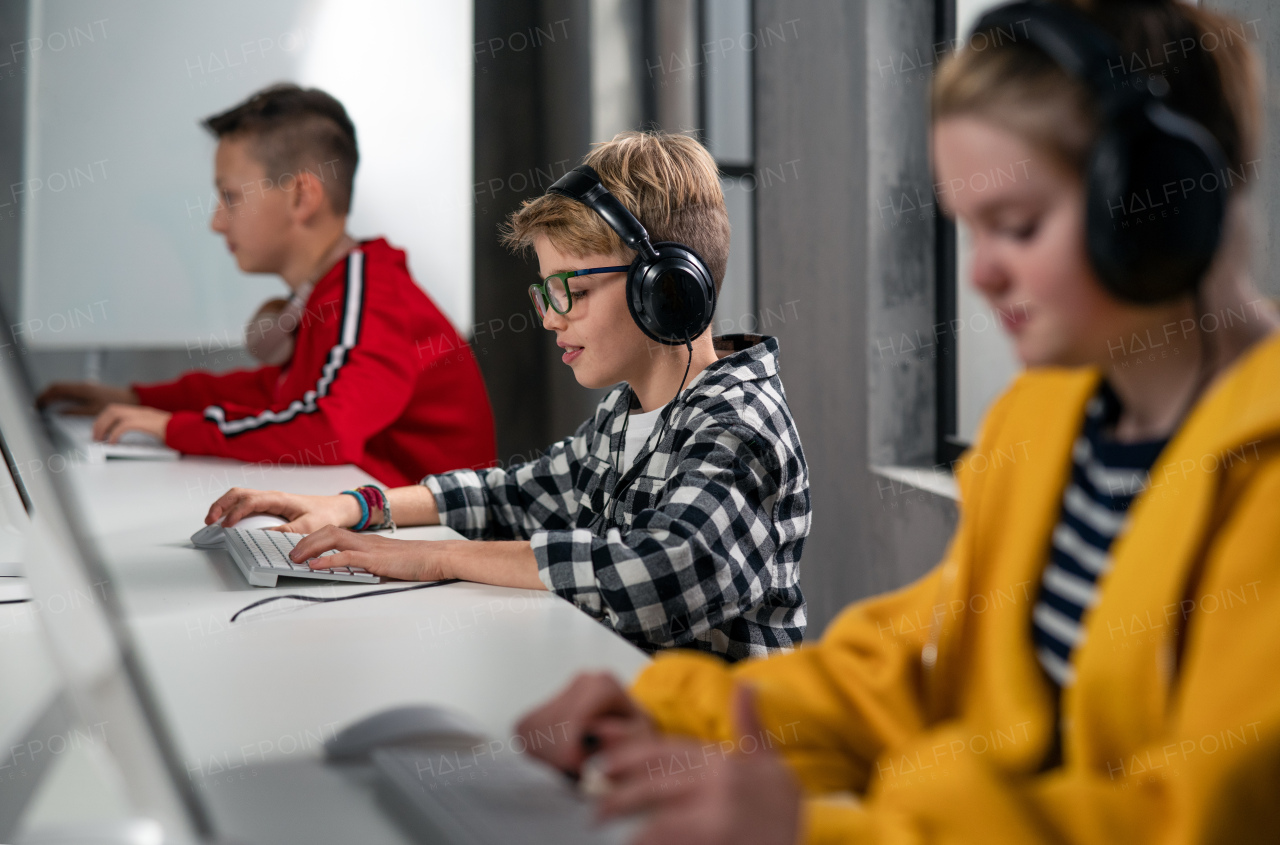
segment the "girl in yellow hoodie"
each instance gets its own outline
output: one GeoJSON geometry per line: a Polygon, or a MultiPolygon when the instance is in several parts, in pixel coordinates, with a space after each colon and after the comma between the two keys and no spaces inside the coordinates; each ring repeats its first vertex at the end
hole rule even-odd
{"type": "Polygon", "coordinates": [[[626,690],[608,675],[585,675],[520,725],[531,737],[554,726],[570,742],[529,744],[556,766],[609,785],[603,814],[649,810],[640,843],[1169,843],[1262,841],[1280,838],[1280,341],[1277,315],[1248,277],[1247,186],[1256,178],[1260,88],[1246,26],[1174,0],[1060,1],[998,9],[940,71],[934,93],[934,159],[941,202],[973,235],[972,281],[1003,319],[1027,370],[991,408],[958,474],[961,519],[943,562],[919,582],[847,608],[818,643],[785,655],[728,666],[704,654],[663,654],[626,690]]]}

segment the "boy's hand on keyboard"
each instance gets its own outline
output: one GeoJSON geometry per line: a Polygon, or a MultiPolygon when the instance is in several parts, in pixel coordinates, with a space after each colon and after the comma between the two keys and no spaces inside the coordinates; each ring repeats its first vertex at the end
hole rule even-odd
{"type": "Polygon", "coordinates": [[[67,403],[59,412],[72,415],[89,416],[96,416],[110,404],[138,405],[140,399],[132,389],[114,387],[91,382],[55,382],[44,389],[36,400],[37,407],[44,408],[55,403],[67,403]]]}
{"type": "Polygon", "coordinates": [[[328,525],[301,539],[289,555],[295,563],[311,559],[311,568],[318,570],[345,567],[359,568],[380,576],[410,581],[432,581],[447,578],[443,566],[450,549],[468,541],[408,541],[360,533],[328,525]],[[336,550],[337,554],[320,557],[325,551],[336,550]]]}
{"type": "Polygon", "coordinates": [[[117,404],[108,404],[95,420],[92,433],[94,441],[118,443],[124,434],[133,431],[138,431],[156,437],[160,442],[164,442],[168,423],[172,416],[170,412],[144,406],[117,404]]]}
{"type": "Polygon", "coordinates": [[[516,730],[526,741],[528,753],[572,776],[578,775],[585,760],[600,751],[611,750],[656,736],[656,731],[651,721],[628,694],[626,689],[610,672],[580,673],[560,694],[525,716],[518,722],[516,730]]]}
{"type": "Polygon", "coordinates": [[[263,491],[244,488],[232,488],[212,504],[205,520],[206,526],[223,517],[223,527],[233,527],[239,520],[254,514],[272,514],[288,520],[286,524],[269,529],[291,533],[309,534],[326,526],[355,526],[362,516],[359,504],[350,495],[312,496],[285,493],[277,491],[263,491]]]}

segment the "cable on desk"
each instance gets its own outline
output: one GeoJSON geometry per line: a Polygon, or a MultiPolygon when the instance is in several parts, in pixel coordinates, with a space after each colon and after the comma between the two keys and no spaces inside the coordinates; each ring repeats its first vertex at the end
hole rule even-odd
{"type": "Polygon", "coordinates": [[[234,623],[240,615],[250,610],[277,600],[290,599],[315,603],[328,603],[381,595],[417,590],[457,583],[463,579],[453,578],[409,586],[387,589],[374,590],[356,594],[334,597],[320,597],[295,594],[288,594],[268,597],[250,604],[237,611],[230,619],[230,623],[234,623]]]}

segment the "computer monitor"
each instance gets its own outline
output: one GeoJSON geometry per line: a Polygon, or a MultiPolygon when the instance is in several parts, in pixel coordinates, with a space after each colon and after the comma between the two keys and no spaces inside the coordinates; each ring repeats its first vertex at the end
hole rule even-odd
{"type": "MultiPolygon", "coordinates": [[[[0,483],[0,578],[21,576],[23,572],[20,556],[19,528],[27,521],[11,511],[24,510],[28,519],[32,509],[32,503],[11,450],[0,429],[0,456],[4,459],[5,471],[0,473],[0,479],[7,483],[0,483]]],[[[0,327],[0,356],[7,355],[11,357],[19,353],[8,321],[4,319],[4,325],[0,327]]],[[[0,593],[0,600],[8,599],[10,591],[6,589],[0,593]]]]}
{"type": "MultiPolygon", "coordinates": [[[[3,457],[7,473],[0,470],[0,579],[15,579],[23,574],[21,543],[22,527],[30,517],[32,505],[11,452],[0,430],[0,453],[3,457]]],[[[8,582],[0,582],[0,603],[11,599],[8,582]]]]}
{"type": "Polygon", "coordinates": [[[2,453],[9,476],[9,481],[12,489],[18,498],[29,517],[33,506],[12,453],[5,440],[2,429],[0,432],[0,453],[2,453]]]}
{"type": "MultiPolygon", "coordinates": [[[[53,451],[35,408],[29,383],[15,360],[21,349],[0,346],[0,420],[7,470],[27,518],[11,519],[21,536],[24,572],[37,608],[59,608],[59,612],[36,612],[48,641],[62,686],[46,713],[65,707],[84,724],[107,723],[106,744],[124,775],[126,789],[136,812],[161,824],[167,842],[196,842],[215,838],[208,812],[183,771],[167,728],[140,667],[111,580],[96,551],[82,531],[64,473],[52,471],[61,463],[48,461],[53,451]]],[[[7,839],[22,809],[0,801],[0,840],[7,839]]],[[[0,324],[7,330],[10,321],[0,311],[0,324]]]]}

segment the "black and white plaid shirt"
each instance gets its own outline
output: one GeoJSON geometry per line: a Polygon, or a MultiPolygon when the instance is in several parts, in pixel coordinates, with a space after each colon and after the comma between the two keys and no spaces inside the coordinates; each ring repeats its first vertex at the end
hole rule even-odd
{"type": "Polygon", "coordinates": [[[806,610],[799,584],[799,559],[811,522],[808,470],[778,372],[777,339],[738,335],[715,340],[722,358],[699,374],[663,414],[675,415],[665,429],[661,417],[630,473],[621,477],[613,461],[622,453],[624,420],[634,405],[633,392],[624,384],[613,389],[572,436],[556,444],[540,459],[505,469],[463,470],[425,478],[422,482],[434,493],[442,522],[472,539],[530,539],[543,584],[643,649],[686,647],[717,653],[732,661],[798,646],[805,630],[806,610]],[[619,481],[636,476],[613,507],[610,501],[619,481]]]}

